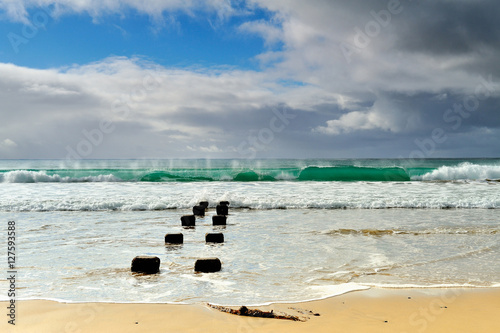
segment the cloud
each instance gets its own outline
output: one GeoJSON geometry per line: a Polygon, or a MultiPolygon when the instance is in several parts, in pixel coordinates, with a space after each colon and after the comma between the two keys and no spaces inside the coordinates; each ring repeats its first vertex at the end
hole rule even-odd
{"type": "Polygon", "coordinates": [[[496,9],[498,9],[498,2],[485,0],[479,2],[469,1],[462,1],[458,3],[449,1],[442,1],[430,2],[422,6],[416,6],[414,10],[415,16],[407,21],[401,33],[407,37],[397,40],[396,45],[399,49],[439,56],[454,56],[474,53],[482,49],[496,48],[500,47],[500,30],[497,25],[496,9]],[[419,17],[432,13],[424,26],[419,17]]]}
{"type": "Polygon", "coordinates": [[[112,0],[106,1],[82,0],[78,1],[16,0],[0,3],[4,15],[15,21],[26,21],[30,13],[40,5],[54,15],[86,14],[98,20],[112,14],[126,15],[132,10],[158,21],[179,13],[200,19],[226,21],[239,14],[238,25],[221,25],[220,29],[236,29],[235,33],[260,35],[269,48],[255,58],[262,64],[260,71],[226,68],[166,68],[139,58],[112,57],[80,66],[39,70],[8,64],[0,64],[0,92],[4,123],[1,135],[17,143],[16,152],[10,151],[11,157],[60,157],[66,154],[66,146],[76,147],[85,137],[82,131],[96,129],[103,118],[114,123],[116,130],[104,136],[102,144],[94,147],[91,157],[194,157],[207,156],[240,157],[234,148],[267,131],[274,109],[284,106],[298,117],[268,144],[251,148],[264,156],[275,157],[370,155],[402,154],[413,149],[415,138],[427,138],[435,127],[443,129],[450,138],[435,150],[445,156],[474,154],[479,151],[486,156],[497,155],[495,148],[485,146],[485,142],[498,142],[500,98],[500,23],[494,15],[500,11],[500,3],[492,0],[472,1],[455,1],[441,0],[420,2],[401,0],[397,10],[391,12],[390,1],[291,0],[201,1],[154,0],[145,2],[112,0]],[[455,105],[464,106],[467,101],[478,105],[472,112],[455,109],[455,105]],[[259,20],[244,14],[262,10],[267,14],[259,20]],[[342,46],[350,45],[352,53],[346,53],[342,46]]]}
{"type": "Polygon", "coordinates": [[[120,157],[139,153],[143,156],[168,156],[187,157],[186,149],[191,149],[193,158],[198,153],[208,154],[217,153],[235,154],[235,148],[250,131],[268,127],[270,119],[275,116],[272,110],[281,105],[304,110],[313,110],[318,102],[335,103],[339,96],[327,92],[318,87],[287,85],[260,72],[231,69],[183,69],[167,68],[137,58],[113,57],[87,65],[45,70],[33,69],[7,64],[0,64],[0,97],[3,101],[2,116],[6,124],[2,129],[2,134],[22,143],[23,150],[16,153],[25,157],[46,156],[52,158],[61,158],[67,155],[68,146],[74,150],[85,145],[84,141],[95,142],[87,156],[120,157]],[[106,134],[100,127],[102,121],[111,122],[113,130],[106,134]]]}
{"type": "Polygon", "coordinates": [[[245,22],[239,27],[240,31],[245,32],[256,34],[263,38],[268,46],[272,46],[279,42],[283,41],[283,33],[280,27],[273,24],[269,22],[262,20],[257,21],[251,21],[245,22]]]}
{"type": "Polygon", "coordinates": [[[2,141],[0,141],[0,150],[6,150],[17,147],[17,144],[13,141],[11,139],[7,138],[2,141]]]}
{"type": "Polygon", "coordinates": [[[47,96],[58,96],[77,95],[80,93],[79,92],[71,90],[61,87],[50,86],[45,84],[41,84],[35,83],[34,84],[27,86],[23,88],[23,91],[29,94],[35,94],[47,96]]]}
{"type": "Polygon", "coordinates": [[[55,16],[67,15],[76,13],[79,14],[85,13],[91,16],[96,22],[101,17],[108,14],[119,14],[124,15],[131,9],[143,14],[150,16],[156,23],[160,23],[163,19],[163,14],[170,13],[181,12],[189,15],[193,15],[197,12],[214,13],[219,20],[224,20],[234,15],[236,11],[232,6],[230,0],[209,0],[205,1],[201,0],[182,1],[176,0],[152,0],[146,1],[124,0],[108,0],[104,1],[92,0],[13,0],[0,2],[0,10],[3,10],[9,19],[27,24],[29,23],[29,10],[43,10],[48,12],[55,16]]]}
{"type": "Polygon", "coordinates": [[[365,130],[369,129],[380,128],[384,130],[389,130],[392,128],[385,122],[381,122],[380,114],[373,112],[367,112],[354,111],[344,114],[337,120],[329,120],[326,127],[317,127],[317,131],[322,133],[336,135],[340,134],[344,132],[349,132],[353,130],[365,130]]]}
{"type": "Polygon", "coordinates": [[[352,111],[341,115],[339,119],[329,120],[326,122],[326,126],[319,126],[314,130],[318,132],[331,135],[337,135],[354,131],[365,130],[372,130],[377,129],[397,133],[410,130],[419,127],[420,121],[417,114],[411,112],[408,108],[404,109],[404,105],[398,105],[382,97],[376,101],[372,107],[365,111],[352,111]]]}
{"type": "Polygon", "coordinates": [[[208,146],[200,146],[196,147],[188,146],[186,148],[191,151],[195,152],[212,153],[219,153],[223,152],[223,150],[215,145],[212,145],[208,146]]]}

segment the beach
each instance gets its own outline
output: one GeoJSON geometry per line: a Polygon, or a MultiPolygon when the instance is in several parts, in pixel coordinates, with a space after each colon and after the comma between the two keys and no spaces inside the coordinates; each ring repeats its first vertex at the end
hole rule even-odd
{"type": "Polygon", "coordinates": [[[174,161],[94,160],[68,166],[54,160],[38,161],[4,161],[0,169],[0,218],[9,232],[15,232],[8,269],[13,278],[0,280],[0,301],[5,310],[10,301],[16,301],[15,328],[4,318],[2,332],[153,332],[174,331],[255,332],[287,331],[340,332],[499,332],[496,316],[500,304],[499,209],[500,159],[472,160],[424,160],[410,166],[399,160],[356,160],[174,161]],[[130,271],[135,256],[155,256],[160,262],[158,274],[143,274],[130,271]],[[214,257],[220,259],[223,269],[214,273],[201,273],[194,270],[196,260],[214,257]],[[204,216],[196,216],[195,227],[182,227],[181,216],[193,213],[193,207],[204,200],[209,204],[204,216]],[[262,311],[264,315],[297,317],[298,321],[242,316],[226,313],[240,311],[242,305],[250,312],[262,311]],[[212,225],[220,201],[230,202],[226,225],[212,225]],[[166,244],[165,234],[183,234],[183,244],[166,244]],[[223,233],[224,243],[205,242],[207,233],[223,233]],[[226,310],[222,312],[208,303],[226,310]]]}
{"type": "MultiPolygon", "coordinates": [[[[409,289],[374,289],[349,293],[317,301],[259,306],[259,310],[296,315],[304,321],[246,317],[225,313],[211,308],[204,304],[183,305],[173,304],[103,303],[65,303],[43,300],[21,301],[18,305],[15,328],[4,320],[0,323],[1,332],[168,332],[172,331],[185,332],[377,332],[480,332],[484,333],[500,331],[500,322],[497,317],[500,312],[500,288],[470,289],[447,288],[409,289]]],[[[5,308],[7,302],[0,302],[1,307],[5,308]]]]}
{"type": "Polygon", "coordinates": [[[445,332],[500,333],[500,65],[500,1],[349,1],[331,0],[295,1],[229,0],[192,1],[74,0],[0,0],[0,30],[4,37],[0,55],[0,249],[0,333],[103,332],[310,332],[445,332]]]}

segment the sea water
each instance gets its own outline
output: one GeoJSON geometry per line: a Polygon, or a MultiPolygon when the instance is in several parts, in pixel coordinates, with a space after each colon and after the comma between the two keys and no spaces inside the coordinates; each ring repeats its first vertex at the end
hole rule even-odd
{"type": "MultiPolygon", "coordinates": [[[[8,221],[16,221],[17,296],[21,299],[51,299],[79,301],[189,303],[249,304],[316,299],[349,291],[373,287],[382,288],[462,286],[479,287],[500,287],[500,225],[498,210],[500,206],[500,159],[431,159],[426,160],[113,160],[60,161],[56,160],[16,160],[0,161],[0,221],[6,231],[8,221]],[[161,259],[160,273],[152,275],[135,274],[130,271],[131,260],[138,255],[154,255],[161,259]],[[180,224],[180,216],[191,213],[191,208],[203,199],[210,202],[206,218],[197,218],[195,229],[183,229],[180,224]],[[219,257],[223,263],[219,273],[194,273],[195,260],[205,257],[219,257]],[[227,226],[213,227],[211,220],[217,203],[222,200],[231,201],[227,226]],[[179,232],[184,234],[184,245],[165,245],[164,234],[179,232]],[[224,244],[205,244],[205,234],[209,232],[224,232],[224,244]]],[[[7,237],[0,251],[7,257],[7,237]]],[[[0,289],[7,290],[7,281],[1,280],[0,289]]]]}

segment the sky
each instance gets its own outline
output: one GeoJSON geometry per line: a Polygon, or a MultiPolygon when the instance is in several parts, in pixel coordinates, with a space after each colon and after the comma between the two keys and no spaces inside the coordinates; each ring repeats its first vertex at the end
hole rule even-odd
{"type": "Polygon", "coordinates": [[[365,158],[500,157],[500,19],[500,2],[492,0],[375,0],[371,1],[311,0],[145,0],[0,0],[0,159],[227,158],[365,158]]]}

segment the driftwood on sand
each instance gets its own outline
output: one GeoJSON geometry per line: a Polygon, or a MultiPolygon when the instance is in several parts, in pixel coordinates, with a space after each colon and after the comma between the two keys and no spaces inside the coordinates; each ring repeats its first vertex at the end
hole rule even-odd
{"type": "Polygon", "coordinates": [[[298,321],[303,321],[305,320],[296,316],[281,314],[274,313],[274,310],[268,311],[263,311],[256,309],[249,309],[245,306],[241,306],[238,310],[227,307],[210,304],[206,304],[210,307],[220,311],[236,315],[263,318],[270,318],[287,320],[298,321]]]}

